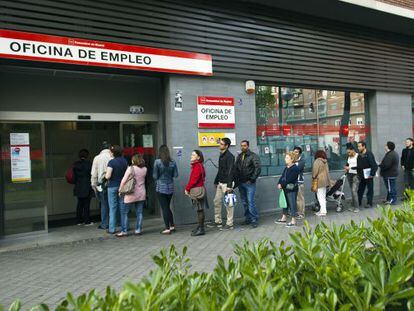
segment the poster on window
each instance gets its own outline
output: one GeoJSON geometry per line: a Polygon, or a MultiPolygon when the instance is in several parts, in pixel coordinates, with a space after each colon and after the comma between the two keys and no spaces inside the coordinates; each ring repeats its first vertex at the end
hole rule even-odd
{"type": "Polygon", "coordinates": [[[10,146],[11,170],[11,181],[14,183],[18,183],[31,182],[31,169],[30,150],[30,146],[10,146]]]}

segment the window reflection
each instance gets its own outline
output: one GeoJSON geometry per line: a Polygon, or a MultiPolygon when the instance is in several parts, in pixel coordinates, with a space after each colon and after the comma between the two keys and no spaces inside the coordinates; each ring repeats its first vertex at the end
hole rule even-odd
{"type": "Polygon", "coordinates": [[[263,166],[262,175],[279,175],[284,169],[284,154],[296,146],[300,146],[303,150],[307,162],[306,171],[310,171],[312,166],[314,153],[320,148],[326,151],[331,169],[341,169],[345,162],[346,154],[345,146],[347,142],[366,140],[365,129],[366,123],[364,93],[351,93],[345,101],[346,93],[335,90],[326,90],[293,88],[281,86],[258,86],[256,90],[257,130],[259,152],[263,166]]]}

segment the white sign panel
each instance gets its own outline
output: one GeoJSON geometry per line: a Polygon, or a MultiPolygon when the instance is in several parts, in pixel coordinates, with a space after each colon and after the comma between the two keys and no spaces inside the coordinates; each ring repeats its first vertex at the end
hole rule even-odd
{"type": "Polygon", "coordinates": [[[143,135],[143,147],[146,148],[153,148],[153,136],[151,135],[143,135]]]}
{"type": "Polygon", "coordinates": [[[7,58],[40,61],[66,63],[81,65],[111,67],[140,70],[212,76],[212,59],[211,55],[205,54],[130,45],[107,42],[47,35],[9,30],[0,29],[0,57],[7,58]]]}
{"type": "Polygon", "coordinates": [[[10,133],[10,145],[29,145],[29,133],[10,133]]]}
{"type": "Polygon", "coordinates": [[[30,150],[30,146],[10,146],[11,170],[11,179],[13,183],[27,182],[31,182],[31,169],[30,150]]]}
{"type": "Polygon", "coordinates": [[[198,96],[198,128],[235,128],[235,117],[234,98],[230,97],[220,97],[202,96],[198,96]]]}

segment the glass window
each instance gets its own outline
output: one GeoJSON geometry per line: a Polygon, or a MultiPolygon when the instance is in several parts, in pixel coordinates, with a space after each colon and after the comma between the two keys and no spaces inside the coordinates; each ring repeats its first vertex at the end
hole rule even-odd
{"type": "Polygon", "coordinates": [[[279,86],[257,86],[256,93],[257,130],[259,154],[261,159],[263,176],[277,175],[281,174],[284,168],[284,154],[296,146],[301,146],[306,160],[306,172],[311,170],[314,155],[317,150],[321,149],[326,151],[331,170],[342,169],[346,158],[346,142],[365,140],[365,106],[363,93],[349,93],[333,90],[326,90],[295,88],[279,86]]]}

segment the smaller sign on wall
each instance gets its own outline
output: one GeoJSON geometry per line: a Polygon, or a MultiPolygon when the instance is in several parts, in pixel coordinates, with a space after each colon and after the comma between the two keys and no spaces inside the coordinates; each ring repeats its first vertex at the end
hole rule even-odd
{"type": "Polygon", "coordinates": [[[219,132],[221,133],[215,132],[199,132],[198,135],[198,145],[201,147],[215,147],[219,146],[220,140],[222,138],[226,137],[230,139],[231,141],[231,145],[236,145],[236,140],[235,133],[227,133],[219,132]]]}
{"type": "Polygon", "coordinates": [[[144,135],[142,136],[143,138],[143,147],[146,148],[153,148],[153,136],[151,135],[144,135]]]}
{"type": "Polygon", "coordinates": [[[29,133],[10,133],[10,148],[11,170],[11,181],[14,183],[31,182],[31,161],[30,156],[29,133]]]}
{"type": "Polygon", "coordinates": [[[235,128],[235,120],[234,97],[222,97],[202,96],[198,96],[198,128],[235,128]]]}

